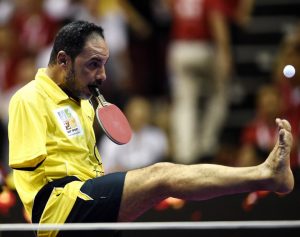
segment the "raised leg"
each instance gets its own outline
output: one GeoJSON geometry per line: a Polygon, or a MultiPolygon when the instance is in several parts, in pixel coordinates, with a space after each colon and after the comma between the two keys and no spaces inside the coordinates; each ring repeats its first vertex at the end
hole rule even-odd
{"type": "Polygon", "coordinates": [[[247,167],[231,167],[209,164],[186,165],[167,163],[160,163],[141,169],[129,171],[126,176],[119,216],[119,221],[132,221],[142,214],[158,202],[170,196],[187,200],[203,200],[225,195],[260,190],[266,190],[283,193],[288,193],[293,189],[294,181],[293,175],[290,169],[289,158],[292,142],[291,128],[288,122],[285,120],[276,119],[279,129],[279,135],[276,143],[272,151],[264,163],[257,166],[247,167]]]}

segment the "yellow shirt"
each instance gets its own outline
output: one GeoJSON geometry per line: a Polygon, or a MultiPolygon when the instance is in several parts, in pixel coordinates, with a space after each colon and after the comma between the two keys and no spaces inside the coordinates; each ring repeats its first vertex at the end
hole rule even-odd
{"type": "MultiPolygon", "coordinates": [[[[9,108],[9,124],[8,128],[9,136],[9,165],[13,168],[23,168],[38,167],[29,171],[21,170],[14,170],[14,180],[17,191],[27,211],[31,216],[34,198],[37,193],[44,185],[50,181],[67,176],[75,176],[84,181],[88,179],[103,175],[103,170],[101,158],[95,145],[96,141],[93,129],[94,111],[89,101],[83,100],[79,103],[69,98],[52,79],[47,76],[44,69],[39,69],[34,80],[29,83],[22,88],[12,97],[9,108]]],[[[70,211],[78,195],[83,195],[79,191],[83,183],[78,180],[69,184],[63,189],[57,189],[55,192],[65,193],[51,203],[48,202],[41,218],[41,222],[48,223],[60,223],[64,222],[70,211]],[[70,207],[58,208],[62,205],[67,205],[70,207]]],[[[53,199],[52,194],[49,200],[53,199]]]]}

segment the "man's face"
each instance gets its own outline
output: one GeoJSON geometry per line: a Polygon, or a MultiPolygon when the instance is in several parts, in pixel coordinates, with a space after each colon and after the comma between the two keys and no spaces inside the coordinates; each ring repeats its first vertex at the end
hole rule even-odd
{"type": "Polygon", "coordinates": [[[101,82],[106,79],[105,69],[105,65],[109,57],[109,51],[104,39],[99,36],[93,36],[88,38],[82,51],[75,59],[68,70],[66,75],[65,82],[63,87],[67,90],[70,95],[76,99],[89,99],[92,95],[89,89],[89,86],[100,86],[101,82]]]}

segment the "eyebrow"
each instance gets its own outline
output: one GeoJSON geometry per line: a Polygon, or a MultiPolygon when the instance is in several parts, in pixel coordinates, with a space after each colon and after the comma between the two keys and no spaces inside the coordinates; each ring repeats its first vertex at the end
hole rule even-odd
{"type": "Polygon", "coordinates": [[[93,56],[87,61],[96,61],[100,62],[105,61],[105,65],[107,63],[110,58],[111,57],[105,58],[105,59],[99,56],[95,56],[97,55],[93,56]]]}

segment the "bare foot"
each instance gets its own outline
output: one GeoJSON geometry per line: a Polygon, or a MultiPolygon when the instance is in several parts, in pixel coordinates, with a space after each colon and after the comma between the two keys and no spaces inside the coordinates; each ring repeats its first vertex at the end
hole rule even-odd
{"type": "Polygon", "coordinates": [[[291,126],[287,120],[275,119],[279,129],[279,135],[275,146],[262,166],[265,171],[268,170],[268,174],[270,175],[270,182],[267,183],[269,190],[279,193],[288,193],[292,191],[294,186],[294,179],[293,174],[290,168],[290,153],[292,145],[293,140],[291,132],[291,126]]]}

